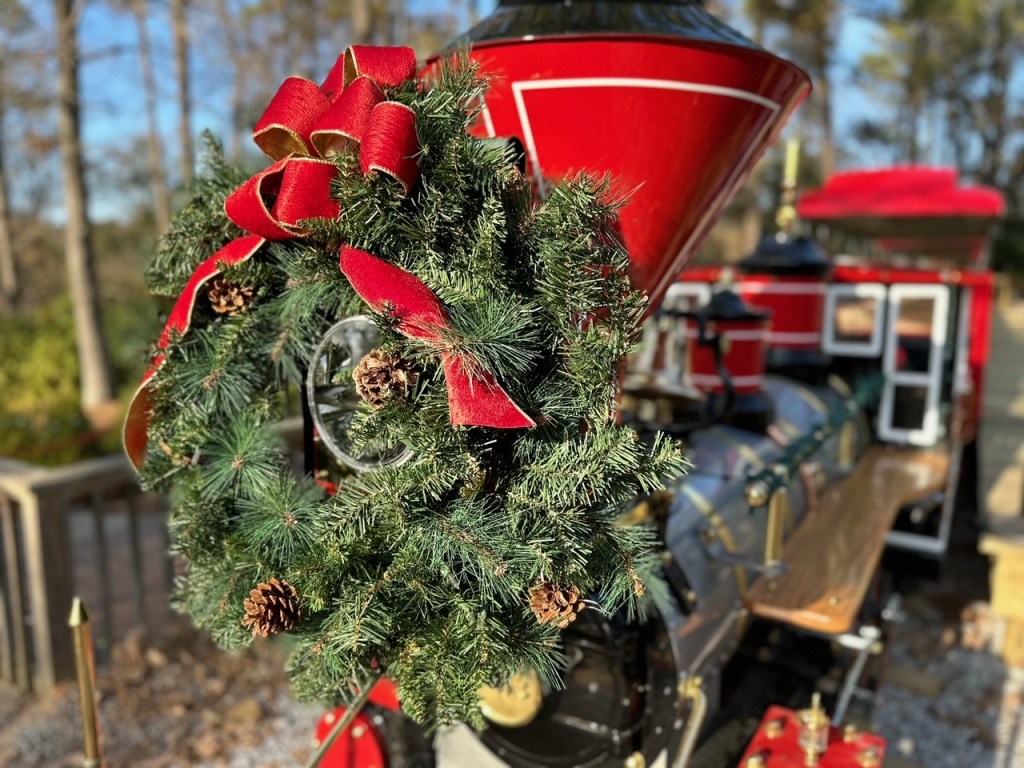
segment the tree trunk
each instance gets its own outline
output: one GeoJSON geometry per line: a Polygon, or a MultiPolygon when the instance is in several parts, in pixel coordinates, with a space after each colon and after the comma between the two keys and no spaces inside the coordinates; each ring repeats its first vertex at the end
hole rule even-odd
{"type": "Polygon", "coordinates": [[[242,57],[241,45],[237,28],[238,20],[234,18],[228,0],[217,0],[217,16],[223,30],[225,47],[232,69],[232,81],[230,103],[230,156],[232,161],[237,164],[241,161],[243,151],[242,144],[242,114],[244,107],[244,96],[246,84],[246,70],[242,57]]]}
{"type": "Polygon", "coordinates": [[[1007,134],[1013,118],[1007,112],[1007,91],[1013,76],[1013,48],[1016,44],[1013,34],[1017,19],[1008,7],[994,14],[992,37],[990,41],[991,61],[986,92],[981,100],[981,105],[985,115],[985,122],[981,130],[982,153],[978,177],[981,182],[1002,187],[1005,163],[1004,157],[1007,141],[1007,134]]]}
{"type": "Polygon", "coordinates": [[[189,32],[187,16],[188,0],[172,0],[171,4],[176,73],[178,82],[179,128],[181,147],[181,182],[185,187],[190,183],[194,169],[195,158],[191,122],[190,85],[190,73],[188,64],[189,44],[189,32]]]}
{"type": "Polygon", "coordinates": [[[158,94],[147,22],[146,3],[142,0],[136,0],[132,4],[132,11],[135,17],[138,37],[140,65],[143,81],[148,129],[148,151],[153,198],[155,226],[159,236],[168,230],[170,214],[170,197],[163,155],[163,143],[159,128],[157,109],[158,94]]]}
{"type": "Polygon", "coordinates": [[[109,355],[103,334],[97,283],[95,276],[92,236],[87,207],[87,191],[84,175],[79,113],[78,48],[74,0],[55,0],[58,66],[59,136],[64,176],[66,219],[65,232],[65,254],[68,273],[68,285],[73,311],[80,371],[80,397],[83,411],[88,418],[95,418],[115,398],[109,355]]]}
{"type": "Polygon", "coordinates": [[[14,308],[19,293],[18,276],[14,252],[4,161],[4,126],[3,93],[0,91],[0,311],[8,311],[14,308]]]}
{"type": "Polygon", "coordinates": [[[820,168],[823,181],[827,181],[834,173],[836,165],[836,150],[831,83],[826,66],[822,71],[814,85],[818,96],[821,112],[821,121],[822,139],[820,153],[820,168]]]}
{"type": "Polygon", "coordinates": [[[365,44],[373,42],[375,32],[374,3],[370,0],[351,0],[351,16],[352,44],[365,44]]]}

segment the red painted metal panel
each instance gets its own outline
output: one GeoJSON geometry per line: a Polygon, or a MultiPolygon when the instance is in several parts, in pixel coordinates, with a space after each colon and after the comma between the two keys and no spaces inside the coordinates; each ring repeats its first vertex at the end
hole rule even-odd
{"type": "Polygon", "coordinates": [[[889,285],[901,283],[912,284],[940,284],[973,287],[991,285],[993,278],[990,271],[946,269],[930,270],[895,268],[874,264],[863,265],[837,265],[832,280],[837,283],[848,283],[871,282],[889,285]]]}
{"type": "Polygon", "coordinates": [[[990,357],[995,287],[994,273],[986,272],[981,275],[986,279],[978,281],[973,290],[971,309],[971,337],[968,361],[974,393],[972,415],[974,427],[980,423],[986,371],[990,357]]]}
{"type": "MultiPolygon", "coordinates": [[[[321,762],[321,768],[387,768],[387,753],[383,738],[369,717],[361,712],[355,718],[351,727],[339,735],[321,762]]],[[[316,729],[316,738],[319,743],[330,734],[335,724],[346,713],[343,707],[323,716],[316,729]]]]}
{"type": "Polygon", "coordinates": [[[827,283],[821,278],[756,276],[752,275],[741,279],[738,286],[741,297],[751,306],[771,310],[772,320],[767,339],[768,347],[795,350],[816,350],[821,348],[827,287],[827,283]]]}
{"type": "MultiPolygon", "coordinates": [[[[340,734],[321,762],[321,768],[386,768],[388,764],[388,755],[385,740],[366,712],[362,712],[357,715],[349,728],[340,734]]],[[[395,685],[389,678],[382,678],[376,685],[370,695],[369,701],[381,708],[397,711],[400,706],[395,685]]],[[[346,714],[346,708],[340,707],[322,717],[316,728],[316,739],[319,744],[331,733],[335,725],[346,714]]]]}
{"type": "MultiPolygon", "coordinates": [[[[742,768],[759,764],[763,768],[805,768],[808,764],[806,760],[806,752],[799,742],[800,724],[799,713],[774,705],[767,712],[738,766],[742,768]]],[[[883,766],[887,743],[881,737],[866,733],[851,733],[848,740],[842,729],[833,726],[829,730],[827,750],[815,765],[819,768],[862,768],[883,766]]]]}
{"type": "MultiPolygon", "coordinates": [[[[722,335],[728,340],[722,361],[731,376],[736,393],[747,394],[758,392],[762,389],[766,363],[765,342],[767,320],[756,321],[742,320],[717,320],[707,322],[707,336],[722,335]]],[[[713,350],[710,346],[702,346],[697,343],[699,328],[696,319],[687,319],[687,352],[690,358],[690,370],[694,385],[703,391],[718,393],[726,392],[724,383],[719,375],[713,350]]]]}
{"type": "Polygon", "coordinates": [[[630,204],[621,211],[621,229],[631,257],[633,283],[650,294],[652,308],[658,305],[666,289],[698,249],[707,232],[809,88],[807,76],[795,66],[764,51],[693,39],[626,34],[618,35],[584,35],[477,43],[472,54],[492,80],[479,130],[490,135],[519,138],[525,146],[531,172],[541,185],[583,171],[611,174],[622,193],[632,193],[630,204]]]}

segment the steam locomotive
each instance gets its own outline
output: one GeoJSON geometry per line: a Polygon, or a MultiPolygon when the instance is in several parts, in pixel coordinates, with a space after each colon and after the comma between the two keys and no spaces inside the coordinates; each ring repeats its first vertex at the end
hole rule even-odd
{"type": "MultiPolygon", "coordinates": [[[[992,279],[984,256],[989,229],[1003,212],[996,192],[962,188],[948,170],[918,169],[842,174],[796,206],[803,220],[870,244],[871,258],[827,258],[815,239],[795,234],[792,211],[738,267],[685,268],[718,215],[809,88],[800,69],[754,46],[691,0],[505,1],[465,37],[474,57],[494,79],[477,127],[481,136],[517,142],[540,195],[549,181],[582,169],[610,172],[634,197],[620,221],[637,285],[650,293],[652,312],[623,384],[622,413],[642,434],[666,431],[684,440],[692,469],[662,493],[639,501],[622,524],[653,519],[659,527],[671,603],[644,625],[586,610],[563,636],[567,668],[560,689],[547,690],[528,669],[503,688],[481,691],[481,706],[492,726],[481,735],[461,726],[428,737],[403,717],[386,681],[327,756],[324,766],[433,766],[451,768],[687,765],[709,733],[706,727],[727,698],[741,695],[722,676],[753,621],[832,641],[847,650],[848,670],[834,696],[835,724],[843,722],[870,656],[879,653],[887,604],[873,577],[886,544],[939,558],[947,545],[963,447],[974,438],[987,348],[992,279]]],[[[758,735],[781,745],[795,727],[787,747],[814,766],[834,745],[855,765],[881,764],[885,746],[868,734],[836,731],[817,705],[791,726],[775,714],[758,735]]],[[[326,739],[341,712],[327,714],[316,735],[326,739]]],[[[785,765],[755,760],[767,753],[747,751],[743,765],[785,765]]]]}

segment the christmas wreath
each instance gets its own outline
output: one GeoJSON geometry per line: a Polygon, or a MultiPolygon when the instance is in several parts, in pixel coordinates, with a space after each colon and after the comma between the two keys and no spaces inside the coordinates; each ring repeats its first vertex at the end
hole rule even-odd
{"type": "Polygon", "coordinates": [[[340,702],[384,673],[397,684],[403,709],[420,723],[481,722],[478,693],[528,666],[554,682],[562,662],[559,635],[581,609],[637,611],[661,590],[652,529],[619,522],[627,502],[681,470],[681,456],[670,442],[643,443],[614,417],[618,366],[633,344],[646,299],[628,284],[628,257],[615,234],[616,206],[607,184],[584,176],[554,188],[542,203],[535,201],[508,145],[468,134],[485,84],[465,61],[449,61],[426,82],[418,79],[411,49],[349,48],[322,85],[293,77],[284,83],[255,129],[255,140],[274,163],[248,180],[214,151],[189,205],[178,215],[148,274],[153,291],[178,298],[126,424],[126,447],[146,486],[172,496],[172,546],[189,564],[178,590],[179,604],[226,647],[240,647],[255,637],[287,632],[295,641],[289,666],[297,695],[340,702]],[[303,391],[326,464],[310,474],[295,473],[277,428],[284,394],[303,391]]]}

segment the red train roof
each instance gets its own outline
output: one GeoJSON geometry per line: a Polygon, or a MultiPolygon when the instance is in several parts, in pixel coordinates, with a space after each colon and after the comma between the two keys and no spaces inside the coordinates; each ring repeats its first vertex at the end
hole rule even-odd
{"type": "Polygon", "coordinates": [[[908,166],[869,170],[859,170],[835,174],[824,187],[803,195],[797,206],[798,214],[806,220],[829,222],[838,227],[866,237],[910,240],[955,237],[967,238],[987,235],[994,223],[1005,216],[1005,199],[999,191],[985,186],[960,186],[956,169],[919,166],[908,166]]]}

